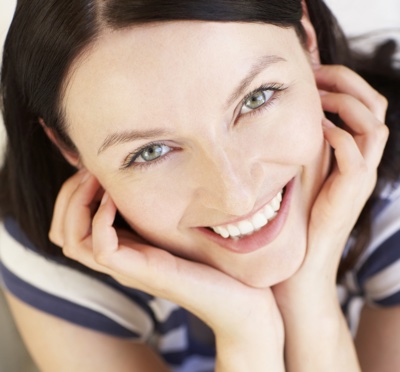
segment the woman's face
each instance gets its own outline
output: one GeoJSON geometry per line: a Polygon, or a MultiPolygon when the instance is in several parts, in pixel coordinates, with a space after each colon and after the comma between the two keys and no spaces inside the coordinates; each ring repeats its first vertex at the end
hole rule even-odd
{"type": "Polygon", "coordinates": [[[329,161],[329,149],[323,138],[321,122],[323,114],[309,59],[293,30],[258,24],[192,22],[172,22],[143,26],[104,34],[72,68],[63,102],[70,134],[79,151],[84,166],[98,178],[132,228],[152,243],[182,257],[208,264],[252,286],[270,286],[291,276],[299,267],[306,253],[308,220],[314,199],[326,175],[329,161]]]}

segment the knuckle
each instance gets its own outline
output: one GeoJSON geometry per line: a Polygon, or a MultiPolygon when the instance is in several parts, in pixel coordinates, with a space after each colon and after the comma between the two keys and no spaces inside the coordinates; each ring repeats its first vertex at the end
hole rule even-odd
{"type": "Polygon", "coordinates": [[[59,246],[63,245],[62,244],[62,238],[57,233],[52,230],[50,230],[48,234],[48,237],[51,242],[59,246]]]}
{"type": "Polygon", "coordinates": [[[371,130],[371,134],[375,143],[380,143],[384,144],[387,142],[389,135],[389,128],[384,124],[378,121],[377,122],[372,131],[371,130]]]}
{"type": "Polygon", "coordinates": [[[63,253],[67,258],[74,259],[75,257],[75,251],[71,245],[67,244],[65,244],[62,248],[63,253]]]}
{"type": "Polygon", "coordinates": [[[96,230],[96,228],[99,224],[99,218],[97,212],[92,218],[91,223],[92,231],[96,230]]]}
{"type": "Polygon", "coordinates": [[[358,171],[359,175],[364,176],[370,173],[370,169],[366,162],[363,160],[359,162],[358,171]]]}
{"type": "Polygon", "coordinates": [[[57,239],[58,240],[55,233],[51,228],[48,233],[48,237],[51,242],[56,243],[57,239]]]}
{"type": "Polygon", "coordinates": [[[70,178],[66,180],[63,184],[61,188],[61,191],[62,193],[71,194],[74,192],[77,187],[79,183],[79,179],[75,175],[70,178]]]}
{"type": "Polygon", "coordinates": [[[335,73],[340,76],[344,79],[350,79],[355,74],[353,70],[352,70],[346,66],[342,65],[335,65],[335,73]]]}
{"type": "Polygon", "coordinates": [[[81,172],[76,172],[76,173],[65,181],[62,185],[60,189],[58,194],[60,198],[65,197],[70,197],[76,190],[80,183],[82,176],[81,172]]]}
{"type": "Polygon", "coordinates": [[[97,228],[95,227],[100,228],[102,225],[103,227],[103,219],[102,215],[99,210],[93,215],[91,222],[92,228],[92,230],[95,230],[97,228]]]}
{"type": "Polygon", "coordinates": [[[345,142],[346,145],[352,145],[354,143],[354,139],[352,135],[348,132],[344,130],[343,130],[340,132],[339,133],[341,137],[341,140],[345,142]]]}
{"type": "Polygon", "coordinates": [[[370,179],[370,169],[368,165],[366,163],[364,159],[360,159],[360,160],[354,162],[352,168],[351,176],[352,176],[355,183],[359,182],[370,179]]]}
{"type": "Polygon", "coordinates": [[[341,101],[341,105],[339,108],[339,114],[345,115],[349,115],[350,114],[354,111],[354,107],[358,102],[358,100],[354,97],[347,94],[340,94],[339,97],[341,101]]]}
{"type": "Polygon", "coordinates": [[[377,127],[377,133],[379,137],[379,139],[385,142],[386,142],[389,136],[389,129],[386,125],[382,124],[379,124],[377,127]]]}
{"type": "Polygon", "coordinates": [[[378,107],[385,109],[387,109],[388,105],[388,99],[383,95],[378,92],[376,92],[376,94],[375,99],[378,107]]]}
{"type": "Polygon", "coordinates": [[[96,263],[102,266],[108,266],[110,260],[109,255],[102,251],[96,250],[94,250],[93,254],[93,258],[96,263]]]}
{"type": "Polygon", "coordinates": [[[345,66],[343,65],[333,65],[333,68],[336,73],[341,74],[349,73],[351,70],[345,66]]]}
{"type": "Polygon", "coordinates": [[[387,98],[379,93],[376,90],[372,99],[371,109],[374,114],[381,120],[384,120],[385,114],[387,110],[388,106],[388,102],[387,98]]]}

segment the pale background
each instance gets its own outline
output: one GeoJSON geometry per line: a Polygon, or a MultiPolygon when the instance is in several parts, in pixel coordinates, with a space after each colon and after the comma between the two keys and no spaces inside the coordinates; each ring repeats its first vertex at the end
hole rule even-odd
{"type": "MultiPolygon", "coordinates": [[[[400,0],[326,0],[326,2],[338,17],[346,33],[350,36],[357,36],[372,31],[379,31],[374,39],[384,38],[390,33],[395,38],[400,41],[400,0]]],[[[0,295],[0,372],[29,372],[35,370],[29,359],[23,347],[14,325],[10,318],[3,298],[0,295]]],[[[2,50],[2,45],[16,4],[16,0],[0,0],[0,50],[2,50]]],[[[1,149],[4,142],[4,131],[0,120],[0,162],[2,157],[2,153],[1,149]]],[[[364,48],[368,48],[364,41],[361,45],[357,44],[358,47],[364,48]]],[[[398,61],[400,62],[400,52],[398,61]]]]}

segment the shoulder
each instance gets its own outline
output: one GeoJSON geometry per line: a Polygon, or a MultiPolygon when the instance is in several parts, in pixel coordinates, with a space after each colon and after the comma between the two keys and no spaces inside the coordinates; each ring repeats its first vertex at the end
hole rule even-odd
{"type": "Polygon", "coordinates": [[[44,257],[27,239],[13,219],[5,219],[0,226],[0,268],[3,284],[10,293],[24,302],[40,310],[82,326],[121,337],[147,339],[151,334],[154,328],[152,312],[146,303],[152,299],[148,296],[140,293],[125,293],[123,288],[112,282],[102,281],[44,257]]]}
{"type": "Polygon", "coordinates": [[[196,363],[204,370],[212,370],[202,367],[214,364],[214,346],[206,346],[194,341],[189,337],[192,319],[188,312],[175,304],[160,298],[156,298],[140,291],[123,286],[111,278],[99,279],[44,257],[29,241],[13,220],[7,219],[0,223],[0,277],[5,288],[12,296],[35,309],[81,327],[108,335],[128,340],[134,340],[149,345],[160,354],[169,365],[173,366],[196,363]]]}
{"type": "Polygon", "coordinates": [[[400,304],[400,182],[392,184],[387,184],[381,188],[381,192],[374,205],[372,212],[372,221],[371,236],[368,244],[353,270],[347,274],[345,281],[348,287],[352,290],[362,295],[367,302],[380,306],[390,306],[400,304]]]}

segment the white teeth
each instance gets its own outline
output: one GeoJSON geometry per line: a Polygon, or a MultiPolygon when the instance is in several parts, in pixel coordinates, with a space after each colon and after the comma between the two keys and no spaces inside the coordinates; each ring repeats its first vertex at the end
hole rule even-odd
{"type": "Polygon", "coordinates": [[[262,213],[258,212],[252,218],[252,223],[256,229],[259,229],[264,226],[268,223],[268,219],[262,213]]]}
{"type": "Polygon", "coordinates": [[[233,225],[228,225],[227,228],[228,231],[230,236],[234,237],[242,235],[241,234],[241,232],[239,228],[233,225]]]}
{"type": "Polygon", "coordinates": [[[270,204],[272,208],[274,211],[278,211],[280,207],[280,200],[279,202],[278,197],[275,197],[270,204]]]}
{"type": "Polygon", "coordinates": [[[220,235],[225,238],[228,238],[230,235],[227,229],[223,227],[215,227],[214,226],[213,231],[216,233],[220,235]]]}
{"type": "Polygon", "coordinates": [[[251,222],[247,221],[240,221],[238,225],[240,231],[242,235],[245,235],[253,232],[254,230],[253,224],[251,222]]]}
{"type": "Polygon", "coordinates": [[[263,212],[266,217],[268,220],[272,218],[275,212],[275,211],[272,207],[271,205],[267,205],[264,209],[263,212]]]}
{"type": "Polygon", "coordinates": [[[228,238],[230,235],[227,229],[222,227],[220,227],[220,235],[225,238],[228,238]]]}
{"type": "Polygon", "coordinates": [[[248,220],[243,220],[236,224],[231,224],[223,226],[212,227],[213,231],[218,234],[225,238],[232,238],[236,240],[242,236],[251,234],[258,230],[264,226],[270,221],[274,219],[277,215],[281,205],[282,197],[283,190],[281,190],[272,200],[269,204],[259,211],[248,220]]]}

